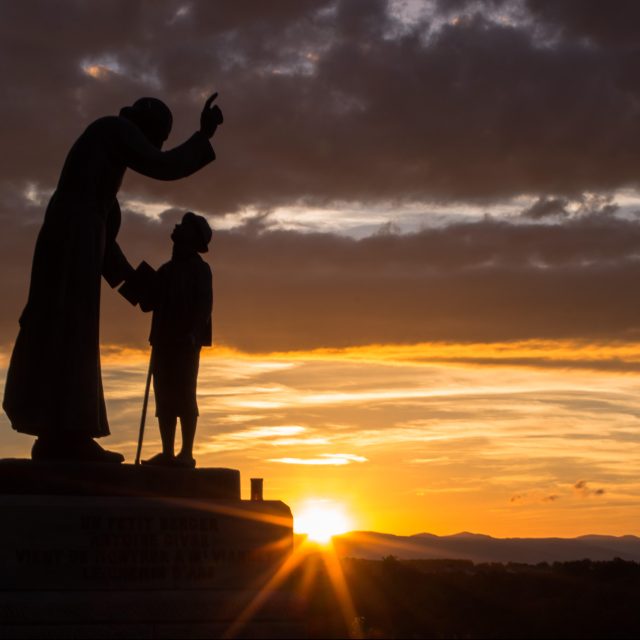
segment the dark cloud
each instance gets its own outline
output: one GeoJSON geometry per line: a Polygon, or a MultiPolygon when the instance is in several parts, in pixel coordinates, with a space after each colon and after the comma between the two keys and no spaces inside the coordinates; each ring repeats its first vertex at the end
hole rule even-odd
{"type": "MultiPolygon", "coordinates": [[[[358,240],[327,234],[303,234],[285,231],[257,231],[253,228],[216,232],[210,258],[214,268],[216,299],[214,315],[217,339],[223,343],[249,350],[279,350],[377,343],[407,343],[436,340],[483,341],[540,338],[632,339],[637,336],[640,303],[631,293],[639,279],[640,224],[597,216],[577,219],[562,225],[518,225],[488,220],[406,235],[378,235],[358,240]]],[[[133,259],[147,257],[157,264],[169,255],[169,225],[146,222],[136,215],[125,220],[122,244],[133,259]]],[[[105,337],[111,340],[137,341],[142,333],[137,315],[118,299],[111,324],[105,322],[105,337]]]]}
{"type": "MultiPolygon", "coordinates": [[[[30,184],[47,194],[55,183],[67,149],[88,122],[144,95],[159,95],[174,108],[176,125],[171,141],[180,141],[196,128],[202,99],[211,88],[218,88],[227,119],[214,140],[219,160],[196,176],[174,183],[161,183],[128,174],[125,185],[128,194],[166,203],[174,209],[159,224],[126,215],[120,238],[129,255],[159,263],[169,256],[169,223],[187,207],[217,216],[249,205],[264,213],[241,230],[217,232],[211,260],[216,270],[216,334],[220,342],[254,350],[433,340],[503,340],[527,338],[626,338],[636,336],[640,305],[633,294],[639,275],[640,226],[612,215],[615,205],[607,194],[624,185],[636,185],[640,163],[640,126],[635,46],[623,29],[636,31],[636,3],[597,16],[604,26],[595,27],[593,3],[452,3],[400,25],[384,1],[143,2],[130,1],[101,3],[0,2],[0,67],[4,76],[0,112],[4,154],[0,186],[3,269],[1,340],[11,340],[26,293],[29,262],[44,203],[28,203],[22,195],[30,184]],[[433,199],[493,201],[524,192],[540,198],[514,225],[493,218],[400,236],[392,228],[366,239],[270,230],[268,212],[278,205],[302,202],[397,202],[433,199]]],[[[141,344],[149,321],[113,295],[106,295],[103,340],[141,344]]]]}
{"type": "Polygon", "coordinates": [[[640,21],[640,5],[634,0],[616,0],[615,7],[599,0],[527,0],[526,6],[535,18],[560,35],[566,38],[583,38],[600,45],[617,47],[626,46],[638,47],[638,25],[640,21]]]}
{"type": "Polygon", "coordinates": [[[521,212],[522,217],[534,220],[541,220],[545,218],[573,216],[605,216],[614,214],[621,208],[613,200],[613,196],[600,194],[583,194],[572,200],[565,198],[544,196],[537,199],[532,205],[521,212]]]}
{"type": "Polygon", "coordinates": [[[564,216],[568,215],[567,208],[568,200],[564,198],[555,198],[541,197],[532,205],[521,213],[523,217],[538,220],[553,216],[564,216]]]}
{"type": "Polygon", "coordinates": [[[580,495],[581,497],[600,496],[605,494],[605,490],[601,488],[592,489],[585,480],[580,480],[573,485],[573,488],[576,494],[580,495]]]}
{"type": "MultiPolygon", "coordinates": [[[[379,343],[410,343],[428,341],[496,341],[538,338],[625,340],[637,338],[640,299],[632,293],[640,279],[640,223],[595,213],[568,219],[563,224],[511,223],[491,218],[403,235],[382,233],[359,240],[331,234],[270,230],[263,216],[239,229],[215,232],[209,260],[214,268],[216,341],[251,351],[281,350],[379,343]]],[[[5,345],[15,337],[18,317],[26,297],[32,251],[39,224],[34,212],[41,207],[24,205],[4,212],[0,246],[3,258],[3,303],[0,313],[0,338],[5,345]]],[[[184,210],[168,210],[157,222],[126,211],[119,239],[132,263],[145,259],[157,267],[171,256],[170,230],[184,210]]],[[[149,319],[104,286],[103,342],[143,345],[145,341],[149,319]]],[[[617,369],[623,365],[614,361],[604,365],[617,369]]],[[[515,356],[519,363],[528,364],[519,354],[515,356]]]]}
{"type": "Polygon", "coordinates": [[[3,96],[0,105],[4,147],[11,160],[3,169],[3,179],[20,185],[28,181],[53,186],[68,146],[87,123],[145,94],[156,94],[168,100],[176,113],[175,143],[195,128],[203,93],[215,86],[228,118],[216,142],[220,158],[215,167],[191,179],[171,185],[130,176],[126,185],[137,192],[217,214],[247,205],[270,206],[305,199],[310,201],[443,198],[488,199],[523,193],[569,195],[636,184],[640,147],[636,50],[624,45],[637,35],[637,3],[622,3],[612,12],[593,2],[530,2],[522,20],[503,20],[519,3],[447,3],[400,29],[384,1],[295,2],[126,2],[100,3],[72,2],[62,8],[49,2],[0,3],[0,66],[3,72],[3,96]],[[575,36],[578,32],[612,40],[607,47],[595,47],[575,36]],[[555,25],[558,37],[542,46],[539,34],[555,25]],[[84,72],[82,66],[102,69],[95,78],[84,72]]]}
{"type": "Polygon", "coordinates": [[[542,495],[537,491],[533,492],[515,494],[510,497],[509,502],[513,504],[524,503],[551,503],[560,499],[560,496],[556,494],[542,495]]]}

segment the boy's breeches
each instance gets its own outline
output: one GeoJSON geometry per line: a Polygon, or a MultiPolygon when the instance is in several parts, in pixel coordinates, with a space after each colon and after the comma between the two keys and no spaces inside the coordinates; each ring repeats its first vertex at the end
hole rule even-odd
{"type": "Polygon", "coordinates": [[[162,344],[153,346],[152,366],[154,390],[156,405],[156,416],[160,418],[194,417],[199,415],[196,397],[197,378],[199,365],[200,347],[187,344],[162,344]]]}

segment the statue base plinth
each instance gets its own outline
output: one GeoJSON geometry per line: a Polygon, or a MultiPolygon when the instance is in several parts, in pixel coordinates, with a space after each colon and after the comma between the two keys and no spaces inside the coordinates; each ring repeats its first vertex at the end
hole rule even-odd
{"type": "Polygon", "coordinates": [[[143,496],[182,497],[201,499],[227,499],[240,500],[240,472],[234,469],[218,468],[177,469],[142,465],[95,463],[40,462],[22,459],[0,459],[0,493],[19,495],[31,494],[54,495],[139,497],[143,496]]]}
{"type": "Polygon", "coordinates": [[[265,602],[237,633],[254,637],[296,637],[301,631],[291,594],[268,590],[269,582],[291,553],[293,542],[291,511],[280,501],[240,501],[238,471],[227,469],[178,470],[114,465],[81,465],[45,464],[16,460],[0,462],[0,512],[4,516],[0,534],[0,619],[4,634],[14,637],[219,637],[230,629],[260,592],[265,602]]]}

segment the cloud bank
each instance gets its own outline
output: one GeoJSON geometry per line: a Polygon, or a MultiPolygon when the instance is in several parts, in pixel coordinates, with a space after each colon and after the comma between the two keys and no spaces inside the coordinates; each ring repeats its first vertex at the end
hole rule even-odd
{"type": "MultiPolygon", "coordinates": [[[[239,228],[217,231],[211,257],[216,279],[216,334],[221,343],[253,351],[432,340],[483,341],[537,338],[635,338],[639,309],[633,290],[640,274],[637,261],[640,230],[636,215],[617,215],[616,190],[637,188],[640,154],[637,2],[620,2],[612,12],[597,2],[436,2],[417,4],[376,0],[243,2],[127,2],[72,2],[61,9],[48,2],[0,2],[0,53],[4,83],[0,114],[6,160],[0,178],[4,303],[0,318],[0,339],[5,345],[13,339],[28,280],[29,259],[48,195],[55,183],[67,149],[88,122],[144,95],[159,95],[173,107],[176,126],[170,142],[176,143],[194,131],[203,97],[215,87],[227,118],[215,141],[218,158],[214,166],[189,179],[166,185],[129,174],[124,187],[130,200],[166,203],[168,210],[156,224],[139,215],[127,214],[119,237],[131,258],[161,262],[169,253],[167,232],[178,213],[191,207],[217,220],[250,207],[263,216],[239,228]],[[489,213],[503,201],[526,194],[533,202],[517,215],[430,227],[412,234],[383,233],[357,240],[340,235],[270,230],[268,213],[278,206],[334,206],[339,202],[373,206],[383,200],[400,208],[410,202],[482,203],[489,213]]],[[[142,345],[148,320],[106,295],[103,342],[142,345]]]]}

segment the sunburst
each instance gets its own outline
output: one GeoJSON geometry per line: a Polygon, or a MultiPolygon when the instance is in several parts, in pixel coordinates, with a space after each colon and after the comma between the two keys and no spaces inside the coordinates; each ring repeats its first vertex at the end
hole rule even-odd
{"type": "Polygon", "coordinates": [[[294,515],[294,532],[307,535],[310,541],[326,545],[330,542],[333,536],[345,533],[352,528],[351,520],[342,506],[328,501],[316,500],[305,503],[294,515]]]}

